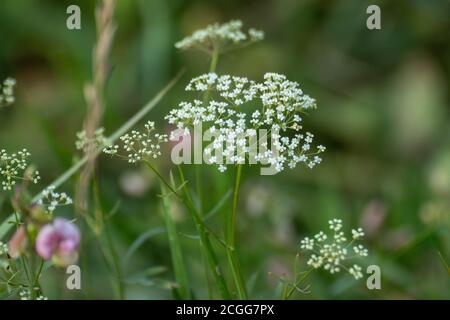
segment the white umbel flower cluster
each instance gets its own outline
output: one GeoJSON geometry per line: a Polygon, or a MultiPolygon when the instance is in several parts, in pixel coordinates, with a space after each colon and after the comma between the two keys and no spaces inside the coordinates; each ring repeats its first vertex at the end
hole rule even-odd
{"type": "MultiPolygon", "coordinates": [[[[20,300],[33,300],[31,292],[32,293],[30,288],[27,288],[21,287],[19,291],[19,296],[20,300]]],[[[41,294],[40,294],[34,298],[36,299],[34,300],[48,300],[48,297],[45,296],[41,294]]],[[[37,287],[34,287],[33,289],[34,291],[38,291],[41,289],[37,287]]]]}
{"type": "Polygon", "coordinates": [[[59,207],[69,205],[73,203],[72,199],[64,192],[60,193],[55,191],[55,186],[48,186],[42,193],[42,197],[35,203],[43,207],[47,214],[52,215],[58,206],[59,207]]]}
{"type": "Polygon", "coordinates": [[[86,132],[85,130],[81,131],[76,134],[77,139],[75,144],[76,144],[77,151],[78,150],[82,150],[86,152],[90,147],[95,148],[95,149],[104,147],[108,145],[108,141],[106,137],[104,135],[104,128],[99,128],[94,132],[94,136],[91,138],[88,137],[86,132]]]}
{"type": "Polygon", "coordinates": [[[190,49],[197,49],[210,52],[213,48],[217,48],[222,51],[231,47],[237,45],[259,41],[264,38],[264,33],[265,32],[251,28],[246,34],[242,29],[243,23],[239,20],[233,20],[223,24],[217,24],[208,25],[206,28],[195,31],[192,35],[185,38],[175,44],[175,48],[183,50],[190,49]]]}
{"type": "Polygon", "coordinates": [[[0,152],[0,178],[4,178],[1,183],[3,190],[7,191],[11,190],[16,185],[17,181],[22,180],[30,181],[36,184],[40,179],[39,172],[35,170],[26,170],[29,166],[28,159],[31,155],[26,149],[24,149],[15,153],[9,154],[3,148],[0,152]]]}
{"type": "Polygon", "coordinates": [[[31,294],[29,289],[27,288],[21,288],[21,291],[20,289],[19,294],[20,300],[30,300],[31,298],[31,294]]]}
{"type": "Polygon", "coordinates": [[[346,266],[346,262],[357,257],[363,258],[368,256],[368,250],[364,246],[360,244],[353,246],[354,242],[360,240],[364,235],[364,231],[360,228],[352,230],[352,239],[348,241],[344,234],[342,220],[338,219],[333,219],[329,221],[329,229],[334,233],[327,235],[322,231],[315,235],[312,239],[307,237],[302,240],[300,244],[301,249],[311,252],[307,264],[316,269],[322,268],[328,271],[332,274],[337,273],[343,270],[348,272],[356,279],[362,278],[361,266],[355,264],[351,265],[350,267],[346,266]]]}
{"type": "Polygon", "coordinates": [[[14,94],[14,88],[16,84],[16,80],[11,78],[8,78],[3,81],[3,84],[0,83],[0,107],[11,105],[15,101],[14,94]]]}
{"type": "Polygon", "coordinates": [[[2,242],[1,240],[0,242],[0,256],[5,255],[8,253],[8,246],[7,244],[2,242]]]}
{"type": "Polygon", "coordinates": [[[134,130],[120,137],[123,144],[123,148],[127,153],[127,155],[119,155],[119,145],[112,145],[103,149],[103,153],[125,157],[126,157],[129,163],[135,163],[152,159],[155,159],[161,156],[161,143],[168,141],[168,136],[165,134],[154,133],[155,129],[155,122],[148,121],[145,125],[145,132],[139,132],[134,130]]]}
{"type": "MultiPolygon", "coordinates": [[[[194,100],[190,102],[182,102],[166,116],[166,120],[188,134],[194,126],[201,124],[204,131],[208,130],[215,137],[213,147],[204,149],[207,156],[214,150],[223,150],[221,157],[212,156],[209,163],[218,164],[221,172],[226,168],[220,158],[226,158],[226,164],[233,164],[244,163],[246,158],[256,146],[250,142],[253,137],[258,137],[258,149],[255,156],[256,163],[273,165],[278,173],[287,167],[295,168],[298,163],[303,163],[311,169],[322,161],[318,155],[326,150],[324,146],[312,147],[313,134],[302,130],[302,117],[307,111],[316,107],[316,103],[314,99],[303,93],[298,83],[290,81],[283,75],[274,73],[265,73],[263,82],[256,82],[243,77],[224,75],[220,76],[214,73],[208,73],[192,79],[186,87],[186,91],[209,92],[213,96],[209,101],[201,100],[194,100]],[[265,136],[260,133],[265,132],[265,136]]],[[[171,140],[176,140],[176,136],[171,135],[171,140]]]]}

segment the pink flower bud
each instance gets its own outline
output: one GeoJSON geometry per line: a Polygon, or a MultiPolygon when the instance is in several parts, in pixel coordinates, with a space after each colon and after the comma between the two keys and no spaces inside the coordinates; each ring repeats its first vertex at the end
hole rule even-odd
{"type": "Polygon", "coordinates": [[[22,224],[17,230],[12,237],[9,242],[9,253],[12,258],[18,258],[24,251],[26,247],[27,241],[27,237],[25,228],[22,224]]]}

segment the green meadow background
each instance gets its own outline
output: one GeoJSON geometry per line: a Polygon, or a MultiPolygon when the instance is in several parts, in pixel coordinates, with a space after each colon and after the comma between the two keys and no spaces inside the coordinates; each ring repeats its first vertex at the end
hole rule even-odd
{"type": "MultiPolygon", "coordinates": [[[[206,56],[195,52],[177,52],[173,44],[196,29],[213,22],[241,19],[246,27],[254,27],[266,31],[266,40],[220,58],[217,73],[236,74],[259,80],[265,72],[284,73],[291,80],[298,81],[306,92],[318,100],[318,108],[305,117],[305,126],[315,134],[316,142],[327,146],[322,163],[313,170],[301,167],[273,176],[260,176],[257,169],[245,168],[239,206],[238,226],[241,264],[251,299],[279,298],[278,280],[269,274],[292,276],[295,255],[299,252],[299,240],[327,228],[328,218],[342,218],[346,229],[358,226],[365,228],[369,257],[363,265],[378,264],[382,271],[382,290],[367,290],[365,280],[355,281],[348,275],[332,276],[322,271],[315,272],[308,281],[311,293],[294,295],[297,299],[448,299],[450,295],[450,275],[443,260],[450,261],[450,110],[449,106],[450,54],[450,3],[446,0],[359,1],[355,0],[252,0],[246,1],[118,0],[115,18],[118,26],[110,58],[111,68],[105,94],[107,108],[102,125],[110,134],[136,112],[184,67],[186,72],[176,86],[145,119],[156,121],[158,128],[168,130],[163,117],[177,102],[191,98],[183,89],[191,77],[206,72],[209,64],[206,56]],[[382,30],[366,29],[366,7],[377,3],[381,8],[382,30]]],[[[11,151],[27,147],[43,178],[42,187],[56,178],[80,157],[74,145],[75,133],[81,129],[86,110],[82,86],[91,79],[91,53],[95,40],[94,1],[2,0],[0,4],[0,78],[13,75],[18,81],[15,106],[0,110],[0,147],[11,151]],[[66,7],[74,2],[81,7],[82,30],[69,31],[66,27],[66,7]]],[[[107,234],[108,244],[98,240],[95,233],[82,222],[83,240],[81,252],[82,291],[65,290],[65,270],[51,269],[46,272],[42,283],[45,294],[52,299],[100,299],[117,298],[112,284],[120,274],[128,299],[164,299],[173,297],[170,287],[174,280],[167,238],[161,213],[158,180],[144,168],[102,156],[98,162],[95,181],[96,207],[109,214],[105,224],[98,226],[98,234],[107,234]],[[114,246],[118,263],[112,270],[102,249],[106,245],[114,246]]],[[[205,278],[204,263],[190,218],[181,206],[174,204],[171,212],[179,229],[191,284],[197,298],[207,298],[209,285],[205,278]]],[[[204,167],[204,207],[210,210],[233,187],[234,170],[222,174],[212,167],[204,167]]],[[[12,212],[3,190],[0,194],[0,218],[4,219],[12,212]]],[[[167,148],[165,154],[156,164],[167,176],[172,166],[167,148]]],[[[208,224],[220,234],[225,207],[208,224]]],[[[74,195],[76,176],[60,189],[74,195]]],[[[74,218],[73,208],[63,208],[58,214],[74,218]]],[[[194,169],[186,167],[189,180],[194,177],[194,169]]],[[[300,263],[306,269],[304,255],[300,253],[300,263]]]]}

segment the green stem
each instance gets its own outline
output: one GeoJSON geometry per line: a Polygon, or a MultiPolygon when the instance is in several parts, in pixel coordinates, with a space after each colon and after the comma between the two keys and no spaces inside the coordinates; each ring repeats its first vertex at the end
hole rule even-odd
{"type": "Polygon", "coordinates": [[[34,280],[34,284],[33,287],[39,287],[40,289],[40,285],[39,282],[40,278],[43,268],[44,264],[44,260],[42,259],[40,259],[40,262],[39,267],[34,280]]]}
{"type": "Polygon", "coordinates": [[[214,46],[214,48],[212,52],[211,61],[209,71],[211,73],[215,72],[217,67],[219,55],[219,48],[216,46],[214,46]]]}
{"type": "Polygon", "coordinates": [[[233,204],[232,208],[231,221],[229,233],[229,245],[231,245],[231,247],[234,247],[236,242],[236,231],[237,213],[238,199],[240,187],[240,183],[242,174],[242,169],[243,165],[239,164],[237,168],[237,171],[235,183],[233,197],[233,204]]]}
{"type": "Polygon", "coordinates": [[[164,178],[154,166],[148,161],[144,161],[144,162],[157,176],[164,185],[174,194],[179,198],[182,198],[177,192],[170,184],[170,183],[165,180],[164,178]]]}
{"type": "Polygon", "coordinates": [[[183,172],[181,166],[178,166],[180,177],[182,183],[185,196],[185,200],[184,202],[188,209],[191,214],[192,218],[200,237],[201,247],[203,249],[212,273],[217,284],[223,299],[230,299],[231,297],[230,293],[228,289],[224,278],[219,265],[218,260],[215,254],[207,232],[197,210],[194,205],[191,196],[187,187],[183,172]]]}
{"type": "Polygon", "coordinates": [[[314,269],[315,268],[310,268],[299,280],[292,285],[292,287],[287,293],[284,297],[285,300],[289,299],[292,294],[297,290],[300,284],[307,279],[310,274],[311,274],[314,269]]]}
{"type": "Polygon", "coordinates": [[[122,269],[121,267],[119,258],[113,244],[112,238],[107,225],[105,225],[105,229],[104,227],[106,238],[107,244],[109,249],[112,262],[112,265],[115,271],[116,275],[116,280],[118,280],[114,282],[116,285],[116,289],[119,300],[124,300],[125,298],[125,289],[123,284],[123,280],[122,269]]]}
{"type": "MultiPolygon", "coordinates": [[[[190,292],[187,273],[183,257],[182,250],[178,234],[176,225],[169,213],[170,211],[170,203],[168,197],[162,197],[162,211],[168,234],[170,250],[171,254],[174,272],[177,283],[179,287],[177,289],[181,298],[184,299],[192,299],[190,292]]],[[[163,194],[165,194],[165,188],[163,185],[161,188],[163,194]]]]}
{"type": "MultiPolygon", "coordinates": [[[[211,60],[209,70],[208,72],[211,73],[215,73],[217,68],[219,56],[219,49],[215,44],[214,48],[211,53],[211,60]]],[[[210,92],[209,87],[208,90],[204,92],[203,101],[205,103],[209,100],[210,92]]]]}
{"type": "Polygon", "coordinates": [[[199,165],[195,166],[195,171],[196,187],[196,191],[198,202],[198,209],[201,216],[203,216],[203,200],[202,202],[203,197],[203,193],[202,176],[202,172],[199,165]]]}
{"type": "Polygon", "coordinates": [[[230,268],[233,278],[235,284],[237,289],[238,295],[240,299],[247,299],[247,294],[245,284],[240,267],[239,260],[237,255],[236,244],[236,235],[237,213],[238,199],[243,165],[239,164],[237,168],[237,172],[236,177],[233,198],[233,203],[232,207],[231,216],[226,219],[227,244],[227,255],[230,268]]]}
{"type": "MultiPolygon", "coordinates": [[[[200,215],[204,214],[203,213],[203,195],[202,172],[199,167],[198,164],[195,168],[196,190],[198,201],[200,215]]],[[[211,60],[209,69],[209,73],[215,73],[217,67],[219,55],[219,49],[217,45],[214,45],[214,48],[211,53],[211,60]]],[[[204,93],[203,98],[203,102],[206,103],[209,99],[210,94],[210,90],[209,89],[204,93]]]]}

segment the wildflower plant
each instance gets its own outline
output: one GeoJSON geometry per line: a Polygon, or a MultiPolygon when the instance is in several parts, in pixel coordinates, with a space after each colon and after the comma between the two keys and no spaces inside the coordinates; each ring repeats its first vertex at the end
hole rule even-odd
{"type": "MultiPolygon", "coordinates": [[[[77,133],[75,146],[88,157],[89,152],[96,157],[100,149],[106,154],[124,159],[131,164],[144,164],[156,174],[161,183],[161,206],[168,237],[176,283],[173,287],[176,297],[188,299],[193,297],[184,263],[177,227],[170,215],[171,201],[181,201],[191,216],[205,261],[205,275],[211,276],[221,297],[225,299],[237,298],[246,299],[248,295],[244,276],[240,267],[237,228],[238,203],[243,164],[269,164],[277,172],[302,165],[312,169],[322,161],[321,156],[326,147],[314,144],[314,135],[303,127],[303,119],[309,112],[317,107],[316,100],[303,92],[300,84],[279,73],[263,72],[262,79],[256,80],[234,75],[216,73],[219,56],[228,52],[262,40],[265,32],[251,28],[244,32],[242,21],[234,20],[226,23],[210,25],[175,43],[178,50],[201,50],[211,57],[209,71],[190,80],[184,90],[193,96],[178,103],[164,118],[187,136],[200,124],[214,139],[203,151],[208,164],[216,165],[222,173],[230,167],[236,167],[236,173],[231,208],[225,212],[224,240],[206,223],[212,214],[205,214],[202,199],[202,171],[196,171],[195,193],[191,181],[186,179],[182,166],[178,165],[178,177],[170,171],[170,179],[166,179],[153,162],[162,156],[162,144],[177,138],[174,131],[169,135],[158,133],[154,122],[148,120],[142,131],[130,130],[140,118],[136,116],[109,138],[105,138],[103,127],[94,131],[98,124],[95,120],[91,128],[77,133]],[[229,268],[224,272],[216,251],[223,248],[229,268]],[[226,280],[227,275],[232,277],[232,282],[226,280]]],[[[39,281],[45,262],[58,266],[65,266],[76,262],[81,238],[79,229],[72,221],[54,216],[59,207],[72,205],[72,200],[66,193],[56,191],[56,186],[49,186],[36,199],[29,200],[25,190],[16,189],[16,197],[12,202],[15,212],[15,232],[7,244],[0,242],[0,289],[4,288],[24,300],[30,299],[45,300],[39,281]],[[22,264],[15,263],[20,257],[22,264]],[[26,273],[32,269],[31,277],[26,273]]],[[[365,234],[362,229],[353,229],[349,238],[343,231],[342,220],[334,219],[329,222],[330,232],[320,232],[301,241],[300,248],[308,255],[306,264],[310,267],[300,278],[286,284],[284,297],[288,297],[300,289],[303,282],[314,270],[323,269],[333,274],[346,271],[356,279],[362,278],[362,267],[352,259],[366,257],[369,251],[359,242],[365,234]]],[[[12,191],[18,182],[39,183],[39,173],[28,164],[29,153],[26,149],[12,154],[0,150],[0,178],[3,190],[12,191]]],[[[14,102],[14,80],[7,78],[0,87],[0,107],[14,102]]],[[[123,280],[119,269],[117,275],[119,297],[123,297],[123,280]]],[[[84,159],[62,181],[84,164],[94,162],[84,159]]],[[[109,242],[110,250],[111,259],[117,259],[113,246],[109,242]]],[[[211,211],[219,211],[224,203],[219,203],[211,211]]],[[[113,261],[112,267],[120,269],[120,262],[113,261]]],[[[98,232],[97,225],[92,223],[94,232],[98,232]]],[[[85,218],[90,227],[90,220],[85,218]]]]}
{"type": "Polygon", "coordinates": [[[8,106],[14,103],[15,101],[14,93],[14,89],[16,84],[16,80],[12,78],[8,78],[3,81],[3,83],[0,83],[0,107],[8,106]]]}
{"type": "MultiPolygon", "coordinates": [[[[180,134],[189,135],[194,129],[194,136],[199,125],[213,141],[204,150],[203,156],[208,164],[218,165],[219,171],[224,172],[228,166],[237,167],[234,188],[232,208],[226,217],[224,229],[227,259],[238,297],[242,299],[247,298],[247,292],[237,253],[237,237],[236,230],[238,201],[243,163],[270,165],[269,172],[261,170],[261,174],[272,174],[282,171],[287,167],[294,168],[300,163],[312,168],[321,162],[319,154],[326,150],[324,146],[313,147],[313,133],[303,130],[302,117],[310,110],[316,108],[316,101],[302,91],[299,84],[290,80],[284,75],[271,72],[265,73],[261,82],[234,75],[218,75],[216,71],[219,56],[231,50],[263,39],[265,33],[252,29],[246,35],[241,29],[243,24],[239,21],[232,21],[222,25],[216,24],[200,30],[174,45],[180,49],[198,49],[211,55],[211,62],[209,72],[193,78],[184,90],[199,95],[191,100],[182,101],[164,118],[178,129],[171,133],[170,140],[177,140],[180,134]]],[[[201,194],[201,179],[198,173],[196,182],[198,194],[201,194]]],[[[198,232],[202,233],[203,225],[198,225],[198,232]]],[[[179,166],[180,175],[183,176],[181,166],[179,166]]]]}

